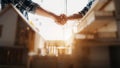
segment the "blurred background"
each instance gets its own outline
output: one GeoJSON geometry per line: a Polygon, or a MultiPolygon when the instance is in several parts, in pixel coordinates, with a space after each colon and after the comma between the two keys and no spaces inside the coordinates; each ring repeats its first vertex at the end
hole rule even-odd
{"type": "MultiPolygon", "coordinates": [[[[14,6],[10,5],[2,9],[0,5],[0,68],[120,68],[120,15],[120,1],[118,0],[95,0],[92,5],[90,9],[87,13],[83,18],[77,20],[69,21],[64,25],[59,25],[57,24],[52,20],[48,18],[36,15],[29,13],[25,16],[14,6]]],[[[82,10],[87,4],[90,0],[51,0],[32,0],[35,2],[45,9],[50,11],[58,15],[65,13],[68,17],[69,16],[82,10]]]]}

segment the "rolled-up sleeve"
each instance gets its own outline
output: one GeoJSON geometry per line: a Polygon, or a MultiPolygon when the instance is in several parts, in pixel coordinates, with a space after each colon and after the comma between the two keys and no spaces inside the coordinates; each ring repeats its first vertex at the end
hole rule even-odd
{"type": "Polygon", "coordinates": [[[12,3],[18,8],[23,9],[29,12],[35,13],[36,8],[40,6],[36,3],[30,0],[11,0],[11,4],[12,3]]]}
{"type": "Polygon", "coordinates": [[[40,6],[36,3],[31,1],[25,1],[23,5],[22,4],[22,8],[29,12],[35,13],[36,8],[40,6]]]}
{"type": "Polygon", "coordinates": [[[84,7],[82,11],[79,12],[79,14],[83,16],[88,12],[92,5],[95,0],[90,0],[90,2],[84,7]]]}

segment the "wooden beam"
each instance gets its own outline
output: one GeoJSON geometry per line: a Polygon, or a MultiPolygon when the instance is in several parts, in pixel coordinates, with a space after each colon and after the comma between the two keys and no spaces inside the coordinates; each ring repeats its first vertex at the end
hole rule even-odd
{"type": "Polygon", "coordinates": [[[99,9],[100,11],[106,7],[112,0],[109,0],[99,9]]]}
{"type": "Polygon", "coordinates": [[[109,46],[116,45],[120,45],[120,40],[116,39],[77,39],[73,42],[75,42],[75,45],[84,46],[109,46]]]}

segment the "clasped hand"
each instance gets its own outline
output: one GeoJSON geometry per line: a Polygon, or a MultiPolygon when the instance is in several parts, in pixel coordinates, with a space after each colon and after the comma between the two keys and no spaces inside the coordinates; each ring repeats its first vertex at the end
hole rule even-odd
{"type": "Polygon", "coordinates": [[[78,13],[77,13],[75,14],[74,14],[70,16],[67,17],[65,14],[62,14],[59,16],[56,15],[55,18],[56,23],[60,25],[64,25],[68,20],[73,20],[82,18],[83,16],[78,13]]]}
{"type": "Polygon", "coordinates": [[[67,16],[64,14],[59,15],[61,16],[56,16],[55,18],[55,22],[60,25],[64,25],[67,21],[67,16]]]}

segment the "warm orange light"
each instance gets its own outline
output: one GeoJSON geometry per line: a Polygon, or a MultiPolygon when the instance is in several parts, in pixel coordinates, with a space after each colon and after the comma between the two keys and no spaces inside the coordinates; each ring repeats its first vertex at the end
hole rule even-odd
{"type": "Polygon", "coordinates": [[[40,48],[41,52],[42,57],[43,56],[47,55],[48,56],[53,56],[66,55],[71,55],[72,53],[72,46],[73,48],[71,41],[68,45],[68,41],[67,43],[64,41],[59,41],[55,40],[57,41],[47,41],[46,45],[44,45],[44,48],[40,48]]]}

